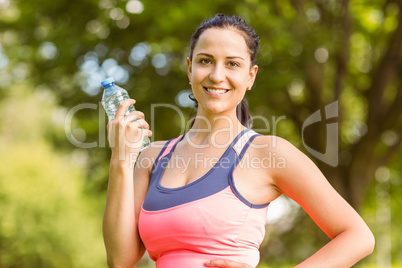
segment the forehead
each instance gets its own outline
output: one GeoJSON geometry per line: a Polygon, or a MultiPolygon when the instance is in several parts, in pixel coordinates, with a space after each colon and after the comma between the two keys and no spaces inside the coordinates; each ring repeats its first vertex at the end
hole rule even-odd
{"type": "Polygon", "coordinates": [[[226,28],[211,28],[204,31],[200,36],[194,48],[194,54],[205,52],[212,53],[222,53],[227,54],[232,56],[241,55],[246,58],[249,58],[249,54],[247,45],[243,35],[234,29],[226,28]],[[247,55],[248,57],[244,56],[247,55]]]}

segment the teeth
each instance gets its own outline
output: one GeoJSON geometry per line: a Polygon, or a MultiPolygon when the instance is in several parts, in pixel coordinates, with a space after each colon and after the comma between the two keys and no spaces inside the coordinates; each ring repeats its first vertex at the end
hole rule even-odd
{"type": "Polygon", "coordinates": [[[223,89],[215,89],[207,88],[207,91],[212,93],[223,94],[227,92],[227,90],[223,89]]]}

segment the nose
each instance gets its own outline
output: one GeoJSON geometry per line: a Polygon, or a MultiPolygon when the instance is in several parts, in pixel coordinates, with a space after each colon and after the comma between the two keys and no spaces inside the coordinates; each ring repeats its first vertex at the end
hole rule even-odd
{"type": "Polygon", "coordinates": [[[224,66],[223,66],[220,64],[216,64],[213,69],[212,69],[210,74],[209,77],[210,80],[215,83],[219,83],[223,81],[224,81],[225,77],[225,73],[224,66]]]}

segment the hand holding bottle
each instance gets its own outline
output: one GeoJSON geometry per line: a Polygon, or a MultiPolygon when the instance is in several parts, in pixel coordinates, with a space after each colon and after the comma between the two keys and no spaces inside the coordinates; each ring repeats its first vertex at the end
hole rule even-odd
{"type": "Polygon", "coordinates": [[[136,159],[141,149],[145,137],[149,137],[153,134],[149,129],[149,124],[145,121],[143,112],[137,111],[133,111],[125,116],[125,113],[129,106],[134,104],[136,100],[128,99],[121,103],[117,110],[116,114],[112,121],[110,118],[107,128],[108,132],[108,139],[112,152],[112,158],[118,159],[120,161],[127,161],[136,159]]]}
{"type": "MultiPolygon", "coordinates": [[[[109,121],[113,121],[117,112],[119,105],[126,100],[130,98],[127,91],[123,88],[116,85],[113,77],[109,77],[101,82],[101,84],[104,89],[102,100],[102,104],[109,118],[109,121]]],[[[123,114],[127,117],[131,112],[136,111],[135,107],[132,104],[126,107],[123,114]]],[[[142,146],[141,150],[145,149],[150,146],[150,142],[149,138],[145,136],[142,146]]]]}

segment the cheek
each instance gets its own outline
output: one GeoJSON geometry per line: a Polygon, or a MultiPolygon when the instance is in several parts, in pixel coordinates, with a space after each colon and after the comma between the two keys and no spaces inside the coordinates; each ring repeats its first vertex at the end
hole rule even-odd
{"type": "Polygon", "coordinates": [[[195,66],[193,66],[191,76],[194,78],[199,79],[203,79],[209,75],[209,71],[208,68],[198,68],[195,66]]]}
{"type": "Polygon", "coordinates": [[[232,77],[232,83],[237,89],[242,91],[246,89],[248,82],[248,76],[242,75],[244,74],[240,74],[232,77]]]}

